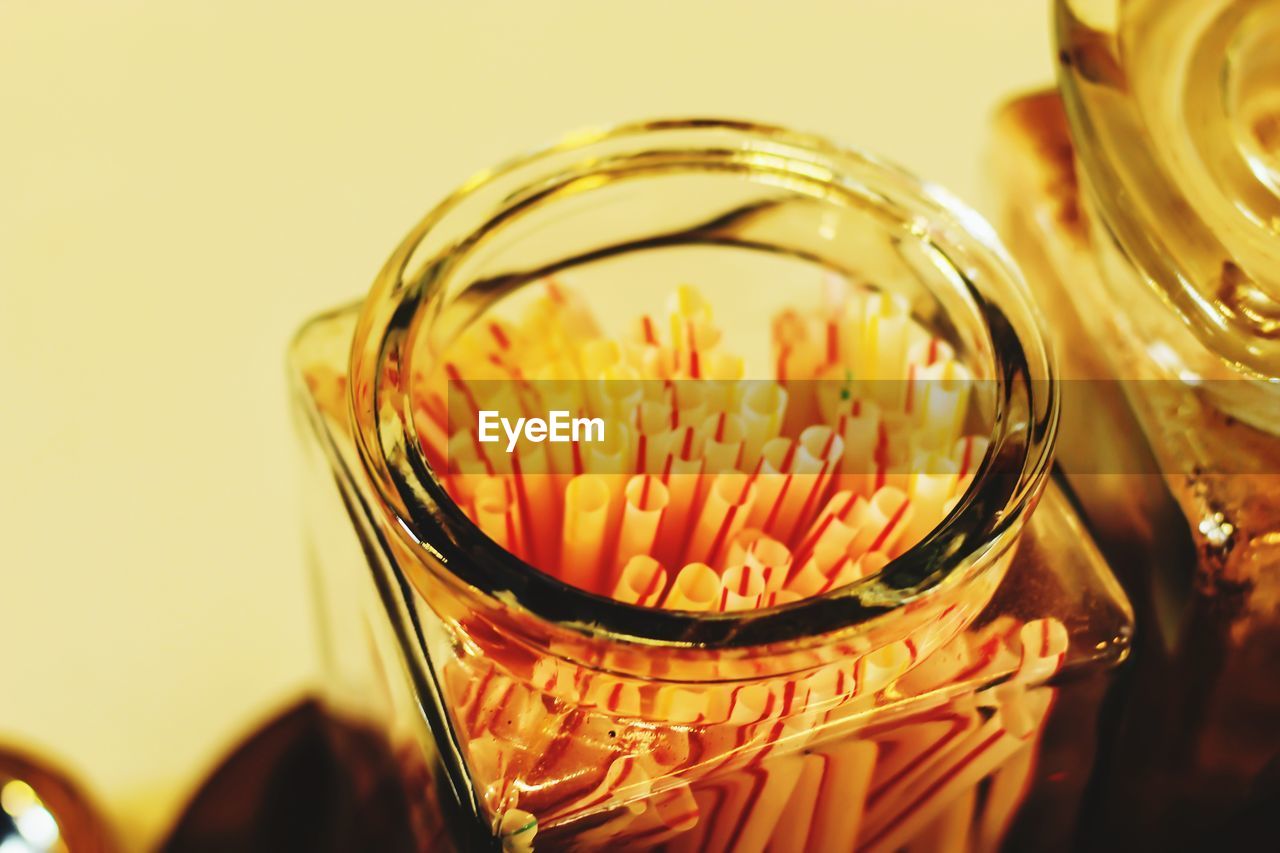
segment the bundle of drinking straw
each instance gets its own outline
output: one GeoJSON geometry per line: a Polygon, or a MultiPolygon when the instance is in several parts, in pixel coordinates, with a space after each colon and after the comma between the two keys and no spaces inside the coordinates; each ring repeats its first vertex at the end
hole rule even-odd
{"type": "Polygon", "coordinates": [[[729,720],[721,724],[655,723],[640,712],[640,699],[625,681],[598,674],[582,687],[581,700],[546,702],[548,694],[501,658],[454,662],[448,669],[475,778],[493,783],[485,789],[510,849],[523,849],[538,834],[551,848],[597,849],[606,845],[679,851],[895,850],[922,839],[921,849],[995,850],[1030,783],[1036,747],[1052,701],[1053,689],[1032,686],[1057,670],[1066,648],[1066,629],[1053,619],[1021,623],[1004,617],[956,639],[895,682],[895,693],[921,697],[863,715],[876,702],[874,678],[846,688],[820,674],[798,679],[791,692],[801,699],[771,702],[788,689],[742,687],[734,695],[729,720]],[[946,691],[942,702],[927,697],[949,686],[1003,680],[999,686],[979,691],[946,691]],[[835,706],[821,700],[839,696],[835,706]]]}
{"type": "MultiPolygon", "coordinates": [[[[780,312],[767,327],[769,375],[748,378],[746,358],[727,349],[708,302],[692,287],[677,288],[662,314],[641,316],[623,334],[608,337],[578,294],[551,281],[517,315],[481,317],[414,384],[414,412],[424,450],[455,500],[494,543],[568,584],[636,606],[694,611],[739,611],[777,606],[824,594],[874,574],[933,530],[965,492],[986,452],[986,439],[971,433],[970,372],[950,346],[915,320],[905,300],[832,281],[823,305],[780,312]],[[481,412],[533,419],[557,410],[605,424],[593,441],[484,440],[481,412]]],[[[814,652],[808,668],[782,677],[758,678],[750,666],[725,659],[715,685],[669,676],[643,681],[528,649],[472,619],[456,627],[467,635],[445,667],[445,690],[472,775],[508,849],[529,849],[536,839],[554,847],[695,850],[896,849],[916,838],[949,838],[981,850],[997,844],[1025,788],[1052,690],[1034,687],[1059,667],[1068,641],[1059,622],[998,620],[975,632],[956,634],[985,603],[986,589],[941,603],[896,634],[814,652]]],[[[655,673],[679,663],[654,660],[655,673]]]]}
{"type": "Polygon", "coordinates": [[[965,489],[985,451],[985,438],[960,435],[968,414],[970,374],[949,346],[912,319],[904,302],[882,293],[848,288],[828,304],[808,313],[787,310],[774,319],[770,334],[774,377],[745,378],[743,357],[725,350],[708,303],[691,287],[678,288],[661,319],[644,315],[624,337],[606,337],[575,293],[551,282],[518,319],[486,319],[469,330],[438,362],[437,373],[416,398],[425,447],[458,502],[494,542],[571,585],[643,606],[691,610],[736,610],[771,606],[826,592],[875,573],[935,527],[965,489]],[[560,443],[482,441],[481,411],[533,418],[556,409],[603,424],[601,440],[560,443]]]}

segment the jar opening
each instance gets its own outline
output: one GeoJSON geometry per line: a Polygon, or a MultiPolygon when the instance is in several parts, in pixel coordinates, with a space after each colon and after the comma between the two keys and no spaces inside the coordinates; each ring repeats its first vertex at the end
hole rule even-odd
{"type": "Polygon", "coordinates": [[[360,453],[402,543],[446,582],[470,591],[477,601],[518,614],[506,627],[521,632],[565,631],[630,643],[716,650],[809,643],[862,629],[884,614],[920,604],[937,591],[999,569],[1046,479],[1056,426],[1057,400],[1050,360],[1017,272],[981,219],[941,191],[887,165],[813,137],[773,127],[715,120],[643,122],[582,136],[475,178],[427,216],[389,259],[365,305],[352,350],[350,400],[360,453]],[[989,447],[972,483],[942,522],[914,545],[862,580],[789,604],[724,613],[700,613],[635,606],[571,586],[514,555],[485,534],[449,494],[440,461],[427,458],[413,385],[451,343],[495,307],[516,299],[549,276],[572,276],[580,291],[623,313],[651,295],[652,282],[694,277],[722,290],[744,318],[789,295],[777,283],[799,270],[820,271],[867,282],[873,290],[901,295],[913,311],[979,368],[991,425],[989,447]]]}

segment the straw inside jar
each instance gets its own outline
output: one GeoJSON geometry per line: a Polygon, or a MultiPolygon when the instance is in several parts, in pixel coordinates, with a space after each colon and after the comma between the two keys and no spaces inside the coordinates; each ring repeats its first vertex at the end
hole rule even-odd
{"type": "Polygon", "coordinates": [[[480,441],[466,423],[442,432],[433,453],[461,470],[446,481],[454,497],[489,537],[532,564],[575,586],[643,606],[671,606],[674,601],[709,608],[710,570],[721,596],[748,578],[765,586],[758,593],[728,597],[724,604],[738,610],[827,592],[882,568],[883,561],[906,550],[939,523],[971,480],[985,438],[958,435],[969,401],[965,368],[954,359],[954,351],[912,318],[907,300],[892,294],[826,282],[828,304],[812,310],[788,309],[768,323],[776,353],[774,377],[742,380],[744,358],[724,349],[711,302],[691,286],[681,286],[669,298],[666,322],[642,314],[621,338],[606,338],[580,297],[562,283],[549,283],[515,321],[482,323],[461,337],[435,378],[458,385],[459,409],[467,418],[492,405],[532,418],[530,400],[569,407],[575,416],[598,418],[609,426],[598,441],[577,444],[516,442],[514,449],[480,441]],[[623,571],[640,572],[648,565],[643,583],[662,578],[660,595],[638,595],[623,571]]]}

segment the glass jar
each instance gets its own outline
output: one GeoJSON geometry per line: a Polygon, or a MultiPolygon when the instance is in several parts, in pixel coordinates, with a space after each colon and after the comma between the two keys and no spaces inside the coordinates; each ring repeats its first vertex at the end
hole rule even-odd
{"type": "Polygon", "coordinates": [[[1097,424],[1105,407],[1112,439],[1060,454],[1083,495],[1086,514],[1118,567],[1148,632],[1138,643],[1130,679],[1113,703],[1105,774],[1100,775],[1084,829],[1088,841],[1148,846],[1260,844],[1264,828],[1274,846],[1275,775],[1280,755],[1280,681],[1280,348],[1280,184],[1276,182],[1280,119],[1280,66],[1274,46],[1280,27],[1280,2],[1061,0],[1056,3],[1061,99],[1041,94],[1015,102],[1002,114],[997,159],[1004,175],[1005,233],[1016,256],[1031,271],[1041,303],[1053,306],[1063,370],[1093,406],[1077,416],[1097,424]]]}
{"type": "Polygon", "coordinates": [[[290,364],[310,478],[307,489],[332,713],[373,724],[394,744],[419,813],[422,844],[473,847],[736,849],[896,849],[904,845],[996,847],[1005,837],[1041,848],[1065,844],[1092,760],[1093,722],[1106,671],[1126,655],[1132,622],[1128,604],[1050,471],[1058,417],[1053,365],[1019,276],[981,219],[939,190],[871,158],[783,129],[723,121],[657,121],[586,134],[476,177],[427,216],[392,255],[365,301],[312,319],[293,342],[290,364]],[[521,560],[484,534],[452,496],[439,460],[430,458],[420,394],[461,335],[505,311],[552,276],[570,279],[601,325],[614,328],[640,312],[655,282],[698,281],[747,356],[747,374],[769,368],[768,343],[751,337],[769,311],[821,293],[835,275],[888,294],[964,360],[977,378],[973,397],[992,431],[970,485],[937,527],[874,574],[822,594],[771,607],[719,614],[640,607],[584,591],[521,560]]]}

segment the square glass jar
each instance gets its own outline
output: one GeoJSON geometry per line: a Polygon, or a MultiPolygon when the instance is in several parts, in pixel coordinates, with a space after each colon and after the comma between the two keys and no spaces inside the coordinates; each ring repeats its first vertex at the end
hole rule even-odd
{"type": "Polygon", "coordinates": [[[326,698],[333,713],[372,724],[394,744],[420,815],[422,846],[471,848],[736,850],[941,848],[958,842],[982,850],[1010,842],[1064,847],[1091,764],[1094,715],[1107,670],[1124,659],[1132,626],[1129,606],[1051,471],[1058,405],[1052,362],[1019,275],[982,220],[940,190],[872,158],[787,129],[716,120],[654,121],[586,134],[478,176],[430,213],[391,256],[365,302],[319,316],[303,327],[290,350],[294,395],[305,452],[311,540],[328,671],[326,698]],[[425,451],[415,390],[461,332],[552,275],[570,280],[607,327],[635,314],[656,283],[695,280],[749,353],[768,349],[749,335],[774,308],[815,295],[832,274],[892,296],[971,365],[990,444],[970,486],[938,526],[873,576],[787,605],[730,613],[695,613],[633,606],[572,587],[505,551],[472,522],[425,451]]]}

